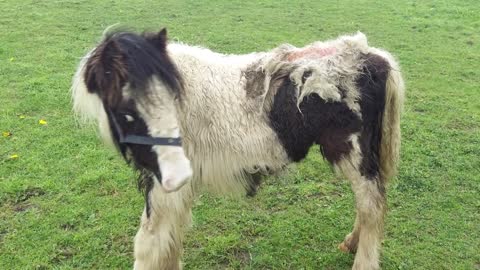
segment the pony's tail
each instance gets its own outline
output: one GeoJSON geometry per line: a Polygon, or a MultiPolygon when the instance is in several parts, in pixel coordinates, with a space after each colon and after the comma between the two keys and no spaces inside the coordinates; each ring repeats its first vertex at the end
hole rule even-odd
{"type": "Polygon", "coordinates": [[[382,136],[380,150],[380,176],[385,182],[396,175],[399,160],[401,140],[400,119],[403,108],[405,86],[402,77],[398,63],[395,60],[389,53],[382,51],[380,54],[390,63],[390,70],[388,75],[386,84],[385,103],[382,127],[382,136]]]}

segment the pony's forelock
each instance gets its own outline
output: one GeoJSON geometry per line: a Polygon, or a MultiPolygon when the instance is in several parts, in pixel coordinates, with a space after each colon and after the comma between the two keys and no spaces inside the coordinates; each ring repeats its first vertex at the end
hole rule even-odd
{"type": "Polygon", "coordinates": [[[176,67],[167,54],[166,49],[167,38],[165,29],[157,33],[145,33],[141,34],[125,31],[107,31],[104,35],[103,41],[93,50],[91,55],[86,64],[85,77],[84,76],[85,83],[89,92],[98,94],[107,107],[116,107],[122,100],[122,88],[128,84],[131,89],[131,95],[140,97],[146,95],[150,89],[149,85],[154,78],[159,79],[174,96],[179,96],[182,88],[181,79],[176,67]]]}

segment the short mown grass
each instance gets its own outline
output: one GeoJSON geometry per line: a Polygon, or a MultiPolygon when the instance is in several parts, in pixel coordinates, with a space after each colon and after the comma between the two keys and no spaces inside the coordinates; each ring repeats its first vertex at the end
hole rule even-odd
{"type": "MultiPolygon", "coordinates": [[[[136,191],[135,175],[116,154],[103,146],[92,128],[79,129],[72,114],[69,93],[70,81],[80,57],[99,40],[102,32],[107,26],[118,23],[140,30],[168,27],[171,39],[204,46],[226,53],[240,53],[266,50],[286,42],[299,46],[318,40],[323,40],[359,30],[367,34],[371,45],[385,48],[398,56],[408,88],[406,106],[402,124],[403,138],[402,161],[398,177],[390,183],[388,191],[389,210],[383,247],[382,265],[384,269],[480,269],[480,33],[480,2],[474,0],[406,1],[172,1],[28,0],[22,1],[0,0],[0,220],[0,269],[127,269],[132,267],[133,240],[143,206],[143,196],[136,191]]],[[[236,200],[205,195],[199,199],[194,210],[194,223],[186,238],[184,260],[186,269],[349,269],[354,257],[339,252],[336,246],[351,229],[354,217],[354,200],[348,182],[335,175],[321,157],[318,148],[312,148],[309,158],[282,176],[267,179],[256,197],[236,200]]]]}

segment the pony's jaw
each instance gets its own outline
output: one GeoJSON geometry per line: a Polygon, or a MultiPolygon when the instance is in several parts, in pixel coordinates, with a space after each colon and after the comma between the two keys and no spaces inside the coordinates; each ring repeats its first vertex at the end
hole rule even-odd
{"type": "Polygon", "coordinates": [[[158,159],[161,175],[162,175],[161,184],[163,188],[166,192],[172,192],[176,191],[182,187],[192,177],[193,173],[190,162],[186,157],[182,148],[176,147],[178,148],[171,147],[169,146],[170,149],[165,149],[162,154],[158,155],[158,159]]]}

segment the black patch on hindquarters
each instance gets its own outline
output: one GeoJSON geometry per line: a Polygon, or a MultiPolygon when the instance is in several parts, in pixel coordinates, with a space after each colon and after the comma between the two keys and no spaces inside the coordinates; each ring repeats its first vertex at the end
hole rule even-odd
{"type": "Polygon", "coordinates": [[[296,86],[289,78],[285,78],[275,95],[273,105],[269,115],[270,123],[277,134],[290,159],[295,162],[302,160],[307,154],[309,149],[314,142],[315,137],[306,132],[306,126],[302,115],[298,110],[296,103],[296,86]]]}
{"type": "Polygon", "coordinates": [[[308,96],[300,107],[304,115],[309,127],[309,132],[316,135],[315,139],[315,143],[319,144],[322,155],[331,163],[336,163],[345,155],[349,154],[353,147],[349,139],[351,135],[361,130],[361,120],[345,103],[339,102],[326,102],[316,94],[308,96]]]}
{"type": "Polygon", "coordinates": [[[380,164],[380,148],[382,137],[382,125],[385,106],[386,87],[386,83],[390,67],[389,63],[383,57],[373,54],[366,54],[364,57],[364,64],[362,72],[357,79],[356,83],[361,95],[360,105],[362,117],[362,132],[359,139],[362,155],[362,159],[360,171],[367,179],[374,179],[379,176],[380,164]]]}
{"type": "Polygon", "coordinates": [[[146,203],[147,217],[150,213],[149,193],[153,187],[153,175],[161,182],[161,175],[157,159],[157,156],[150,145],[146,145],[122,143],[119,142],[119,135],[113,124],[114,118],[124,134],[133,134],[143,136],[148,136],[148,129],[143,119],[139,117],[134,102],[130,100],[130,101],[120,103],[116,109],[107,112],[112,139],[127,163],[132,164],[135,169],[139,171],[138,186],[139,190],[143,192],[145,196],[146,203]],[[127,121],[127,115],[133,118],[133,121],[127,121]]]}
{"type": "Polygon", "coordinates": [[[299,111],[297,105],[296,86],[289,78],[285,78],[274,98],[274,102],[269,116],[272,128],[275,130],[283,146],[292,161],[297,162],[305,158],[311,146],[315,143],[319,144],[323,155],[330,163],[334,163],[340,160],[341,157],[351,151],[352,146],[348,139],[350,135],[361,130],[361,119],[351,111],[346,104],[339,102],[327,102],[319,97],[317,94],[312,94],[307,97],[301,102],[299,111]]]}

